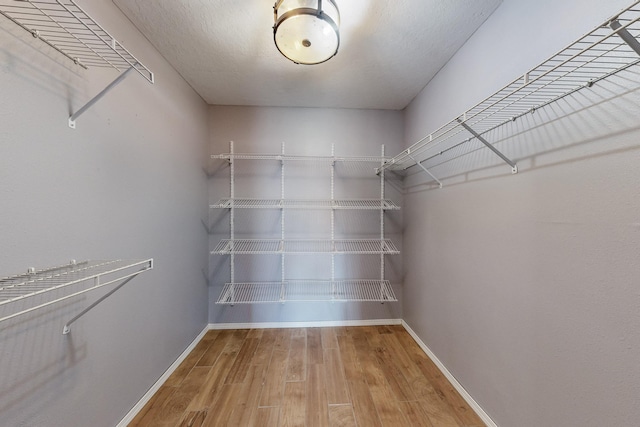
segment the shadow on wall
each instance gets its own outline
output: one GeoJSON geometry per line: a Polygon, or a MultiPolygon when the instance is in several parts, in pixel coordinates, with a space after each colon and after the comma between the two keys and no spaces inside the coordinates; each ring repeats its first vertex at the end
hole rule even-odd
{"type": "Polygon", "coordinates": [[[74,378],[79,375],[77,367],[87,356],[87,343],[74,343],[72,334],[62,336],[62,325],[76,313],[79,305],[86,305],[85,297],[78,297],[62,303],[5,321],[0,324],[0,414],[10,410],[15,413],[23,414],[23,420],[33,420],[34,426],[43,420],[38,421],[43,409],[53,406],[58,398],[68,392],[75,384],[74,378]]]}
{"type": "MultiPolygon", "coordinates": [[[[556,102],[535,111],[482,135],[488,141],[509,158],[517,163],[519,174],[535,170],[612,154],[640,149],[640,142],[618,141],[615,137],[640,130],[637,120],[640,109],[640,70],[636,66],[600,82],[590,88],[584,88],[556,102]]],[[[511,168],[475,138],[473,138],[443,153],[436,153],[422,163],[435,176],[448,186],[489,179],[511,173],[511,168]]],[[[410,193],[438,189],[437,183],[415,165],[401,174],[393,172],[388,174],[404,177],[405,192],[410,193]]]]}

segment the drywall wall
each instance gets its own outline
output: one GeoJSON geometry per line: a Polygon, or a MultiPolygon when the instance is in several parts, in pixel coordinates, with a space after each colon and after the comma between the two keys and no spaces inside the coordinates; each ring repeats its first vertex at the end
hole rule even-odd
{"type": "Polygon", "coordinates": [[[4,426],[112,426],[117,424],[207,324],[206,250],[208,236],[201,222],[206,216],[207,177],[203,170],[208,149],[207,106],[109,1],[85,0],[81,5],[156,74],[154,86],[134,73],[78,119],[75,131],[67,127],[67,117],[119,75],[114,69],[82,69],[5,18],[0,18],[0,277],[25,272],[28,267],[43,268],[66,263],[71,259],[155,259],[154,269],[137,277],[74,324],[69,335],[61,335],[63,324],[112,287],[108,287],[0,324],[0,424],[4,426]]]}
{"type": "MultiPolygon", "coordinates": [[[[210,110],[211,154],[229,153],[229,141],[234,141],[235,153],[280,153],[284,141],[286,154],[331,156],[331,143],[335,144],[335,156],[380,156],[382,143],[390,153],[399,150],[402,143],[402,112],[395,111],[211,106],[210,110]]],[[[230,280],[229,255],[210,255],[210,323],[225,323],[332,321],[401,318],[401,303],[335,303],[327,302],[259,304],[227,306],[215,304],[224,284],[230,280]]],[[[285,238],[302,239],[329,239],[331,235],[330,211],[313,211],[236,209],[235,238],[281,238],[281,215],[285,214],[285,238]]],[[[281,195],[281,166],[279,161],[236,160],[235,165],[235,197],[280,199],[281,195]]],[[[329,199],[331,195],[331,165],[326,162],[285,162],[285,197],[303,199],[329,199]]],[[[376,163],[358,164],[338,162],[335,167],[335,198],[380,198],[380,180],[375,174],[376,163]]],[[[335,211],[335,239],[355,238],[380,239],[379,211],[335,211]]],[[[279,282],[282,276],[280,255],[236,255],[236,282],[250,281],[279,282]]],[[[285,255],[285,279],[331,279],[331,255],[285,255]]],[[[378,255],[335,255],[335,274],[337,279],[380,278],[380,260],[378,255]]],[[[214,204],[220,198],[229,197],[229,166],[225,161],[213,160],[210,167],[209,201],[214,204]]],[[[212,209],[210,219],[211,235],[210,244],[213,249],[220,239],[229,238],[229,210],[212,209]]],[[[401,248],[402,211],[388,211],[385,215],[385,235],[401,248]]],[[[386,278],[392,281],[396,295],[401,298],[401,255],[388,255],[386,259],[386,278]]],[[[400,204],[403,199],[393,178],[386,186],[386,197],[400,204]]]]}
{"type": "MultiPolygon", "coordinates": [[[[406,179],[404,252],[405,274],[403,312],[408,323],[499,426],[636,426],[640,417],[640,294],[638,290],[640,241],[640,171],[640,130],[637,119],[640,107],[640,71],[638,67],[519,120],[489,137],[500,141],[496,146],[518,162],[520,172],[516,175],[487,148],[435,167],[431,172],[444,179],[444,189],[436,189],[412,170],[406,179]]],[[[628,1],[540,1],[506,0],[409,106],[405,118],[405,141],[407,146],[458,115],[621,10],[628,1]]]]}

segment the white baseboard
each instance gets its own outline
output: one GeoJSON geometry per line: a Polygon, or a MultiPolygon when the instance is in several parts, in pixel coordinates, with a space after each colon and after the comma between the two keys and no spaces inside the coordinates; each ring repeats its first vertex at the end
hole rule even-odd
{"type": "Polygon", "coordinates": [[[147,402],[151,399],[169,377],[186,358],[205,335],[209,328],[207,325],[202,331],[163,374],[143,396],[116,426],[117,427],[126,427],[142,409],[147,402]]]}
{"type": "Polygon", "coordinates": [[[247,323],[210,323],[208,328],[212,330],[233,329],[253,329],[276,328],[293,328],[316,327],[333,327],[356,326],[402,325],[402,319],[373,319],[371,320],[353,320],[331,321],[292,322],[269,322],[247,323]]]}
{"type": "Polygon", "coordinates": [[[497,425],[457,380],[453,375],[446,367],[427,346],[418,336],[404,320],[400,322],[414,340],[419,346],[435,364],[457,391],[488,427],[498,427],[497,425]]]}

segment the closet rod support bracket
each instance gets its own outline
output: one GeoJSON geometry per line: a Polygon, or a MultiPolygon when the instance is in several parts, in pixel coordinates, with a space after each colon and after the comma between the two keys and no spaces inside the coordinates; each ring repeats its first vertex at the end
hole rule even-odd
{"type": "Polygon", "coordinates": [[[123,72],[113,81],[99,93],[95,96],[82,107],[77,111],[70,116],[68,120],[68,124],[70,128],[75,129],[76,125],[75,123],[79,116],[80,116],[96,103],[103,97],[112,89],[120,83],[129,75],[131,71],[135,70],[136,63],[129,68],[123,72]]]}
{"type": "Polygon", "coordinates": [[[479,134],[469,126],[462,120],[459,117],[457,120],[460,125],[464,128],[487,147],[491,150],[505,162],[510,165],[512,170],[512,174],[518,173],[518,169],[516,164],[497,149],[479,134]]]}

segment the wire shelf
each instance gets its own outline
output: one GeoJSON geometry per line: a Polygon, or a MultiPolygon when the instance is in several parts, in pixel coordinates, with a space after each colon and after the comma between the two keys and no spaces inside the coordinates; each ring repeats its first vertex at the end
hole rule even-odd
{"type": "Polygon", "coordinates": [[[153,83],[153,73],[139,61],[93,19],[72,0],[0,0],[0,13],[65,56],[84,68],[93,67],[108,67],[123,71],[132,67],[147,80],[153,83]]]}
{"type": "MultiPolygon", "coordinates": [[[[608,20],[559,52],[470,109],[412,145],[402,152],[384,163],[378,170],[404,170],[441,155],[476,138],[467,128],[471,128],[477,135],[483,135],[520,117],[559,100],[640,63],[640,44],[636,41],[640,31],[640,9],[637,1],[616,16],[608,20]]],[[[513,164],[514,172],[518,171],[513,164]]]]}
{"type": "Polygon", "coordinates": [[[234,159],[249,160],[266,160],[289,161],[299,161],[334,162],[372,162],[380,164],[381,163],[388,160],[390,158],[373,156],[348,156],[346,157],[324,156],[294,155],[276,154],[258,154],[236,153],[221,153],[223,154],[211,155],[212,159],[230,160],[234,159]]]}
{"type": "Polygon", "coordinates": [[[229,305],[240,304],[271,303],[283,303],[288,301],[301,302],[317,302],[321,301],[342,302],[386,302],[398,301],[388,280],[371,280],[362,279],[358,280],[323,281],[313,280],[299,280],[282,282],[226,283],[216,303],[229,305]]]}
{"type": "Polygon", "coordinates": [[[67,265],[39,270],[32,269],[27,273],[6,277],[0,279],[0,307],[7,306],[9,313],[3,313],[0,322],[44,307],[113,283],[131,278],[153,268],[153,260],[121,260],[72,262],[67,265]]]}
{"type": "Polygon", "coordinates": [[[391,200],[371,199],[337,200],[315,200],[293,199],[227,199],[219,199],[215,204],[210,205],[210,208],[219,208],[226,209],[230,208],[251,209],[323,209],[346,210],[398,210],[401,208],[391,200]]]}
{"type": "Polygon", "coordinates": [[[223,239],[218,244],[211,252],[211,254],[280,254],[284,253],[295,254],[309,254],[318,253],[341,254],[399,254],[399,251],[390,239],[358,239],[336,240],[288,240],[266,239],[223,239]]]}

